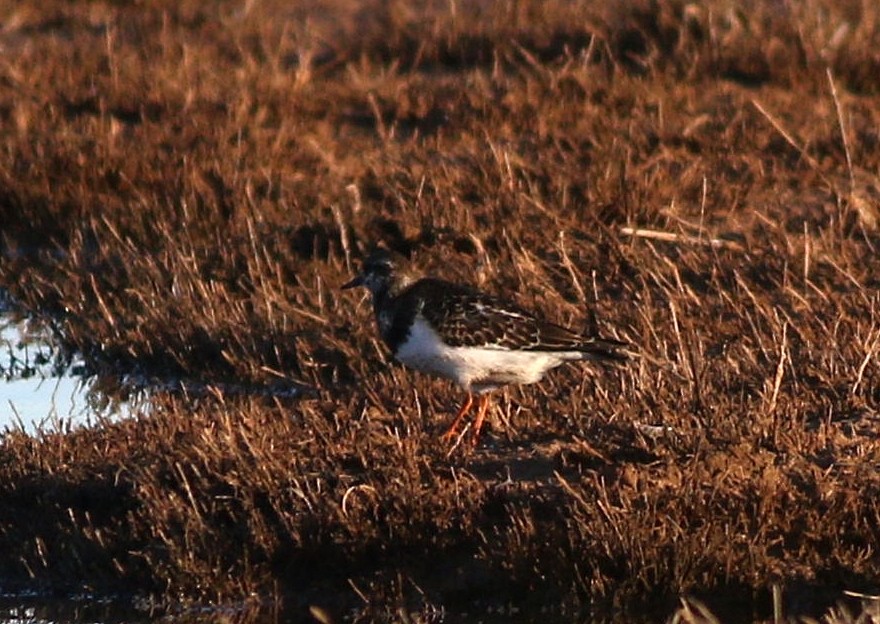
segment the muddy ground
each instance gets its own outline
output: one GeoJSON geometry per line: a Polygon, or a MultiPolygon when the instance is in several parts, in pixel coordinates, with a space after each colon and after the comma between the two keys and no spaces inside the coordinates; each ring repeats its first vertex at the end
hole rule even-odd
{"type": "Polygon", "coordinates": [[[772,619],[772,589],[785,616],[819,616],[840,599],[857,615],[860,603],[843,592],[878,593],[880,573],[880,259],[880,7],[866,0],[733,1],[520,2],[60,2],[5,3],[0,32],[0,281],[27,315],[47,323],[67,351],[80,353],[114,396],[125,396],[124,374],[160,387],[138,418],[65,435],[8,433],[0,444],[0,577],[11,583],[141,594],[166,604],[282,599],[302,610],[319,604],[329,615],[428,620],[439,612],[542,608],[556,614],[655,621],[671,615],[688,595],[731,621],[772,619]],[[641,355],[622,367],[562,367],[537,385],[498,392],[483,443],[471,453],[438,440],[462,397],[458,389],[396,366],[378,340],[367,300],[338,288],[377,241],[403,254],[422,270],[508,296],[558,322],[625,340],[641,355]]]}

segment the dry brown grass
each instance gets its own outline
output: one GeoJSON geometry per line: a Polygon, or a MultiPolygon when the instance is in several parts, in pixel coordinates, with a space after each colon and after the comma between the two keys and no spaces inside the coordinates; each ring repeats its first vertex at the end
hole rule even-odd
{"type": "Polygon", "coordinates": [[[69,436],[6,436],[0,450],[0,574],[56,582],[73,578],[98,588],[146,588],[164,597],[226,601],[254,594],[296,596],[343,611],[366,597],[373,614],[460,604],[553,603],[605,613],[655,608],[672,614],[680,596],[694,595],[741,618],[768,616],[770,586],[784,587],[786,614],[816,614],[845,589],[876,593],[880,562],[880,417],[880,260],[880,134],[880,11],[870,2],[628,2],[609,9],[587,2],[452,3],[300,3],[15,3],[2,8],[0,215],[3,231],[0,283],[100,372],[197,381],[209,390],[191,395],[157,393],[148,415],[69,436]],[[459,396],[452,388],[394,366],[377,340],[367,303],[338,289],[363,250],[378,240],[448,278],[472,280],[577,327],[594,309],[604,332],[628,340],[646,357],[621,370],[560,369],[538,386],[501,393],[486,446],[472,454],[447,456],[436,435],[459,396]],[[310,387],[304,399],[271,398],[264,390],[310,387]],[[231,383],[254,392],[225,393],[231,383]]]}

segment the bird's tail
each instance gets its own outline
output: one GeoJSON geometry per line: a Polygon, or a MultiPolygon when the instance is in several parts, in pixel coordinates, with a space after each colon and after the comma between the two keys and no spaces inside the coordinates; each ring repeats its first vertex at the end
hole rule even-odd
{"type": "Polygon", "coordinates": [[[612,361],[623,362],[628,360],[628,343],[613,339],[601,338],[595,338],[583,343],[579,349],[586,359],[597,361],[612,361]]]}

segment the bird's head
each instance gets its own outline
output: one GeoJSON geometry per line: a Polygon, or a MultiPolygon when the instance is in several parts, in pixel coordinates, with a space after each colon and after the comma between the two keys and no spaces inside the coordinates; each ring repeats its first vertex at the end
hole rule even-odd
{"type": "Polygon", "coordinates": [[[367,288],[373,296],[396,291],[406,282],[405,275],[399,272],[398,260],[389,250],[378,248],[367,256],[363,263],[359,274],[340,288],[347,289],[361,286],[367,288]]]}

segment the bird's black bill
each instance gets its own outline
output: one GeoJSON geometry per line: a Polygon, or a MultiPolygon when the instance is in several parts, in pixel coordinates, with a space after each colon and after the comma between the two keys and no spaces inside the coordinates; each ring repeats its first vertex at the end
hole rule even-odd
{"type": "Polygon", "coordinates": [[[355,278],[341,286],[341,289],[349,289],[363,285],[364,281],[364,277],[361,275],[355,276],[355,278]]]}

